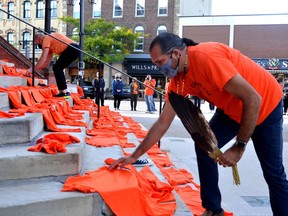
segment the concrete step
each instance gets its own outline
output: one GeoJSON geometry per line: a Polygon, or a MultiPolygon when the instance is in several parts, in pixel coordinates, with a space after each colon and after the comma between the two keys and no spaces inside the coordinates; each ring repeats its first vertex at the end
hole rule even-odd
{"type": "Polygon", "coordinates": [[[48,182],[44,182],[31,180],[28,182],[13,182],[2,184],[0,184],[0,216],[59,216],[57,215],[66,216],[102,216],[103,201],[99,194],[86,194],[78,192],[61,192],[63,185],[62,183],[54,181],[48,182]]]}
{"type": "Polygon", "coordinates": [[[0,141],[0,145],[3,144],[9,144],[22,143],[31,142],[33,138],[34,138],[42,132],[44,126],[42,113],[27,113],[23,116],[21,116],[13,118],[0,118],[0,137],[1,137],[0,141]]]}
{"type": "MultiPolygon", "coordinates": [[[[11,143],[8,145],[2,145],[0,148],[0,174],[1,172],[0,180],[19,179],[53,176],[59,176],[79,174],[82,167],[83,147],[85,145],[86,127],[80,127],[82,132],[68,133],[71,135],[77,137],[80,141],[80,143],[71,144],[66,146],[68,152],[64,153],[50,154],[39,152],[35,152],[27,151],[28,147],[33,146],[39,138],[52,132],[44,132],[43,129],[37,128],[37,121],[36,119],[34,125],[36,128],[32,128],[28,131],[21,133],[24,136],[28,136],[31,132],[39,129],[40,135],[36,137],[36,135],[32,142],[21,145],[19,141],[15,143],[11,143]]],[[[83,110],[85,122],[89,122],[89,112],[83,110]]],[[[75,128],[74,126],[56,125],[60,128],[75,128]]],[[[15,124],[7,124],[13,129],[19,125],[14,123],[15,124]]],[[[21,136],[12,132],[11,137],[16,136],[21,136]]],[[[39,113],[42,121],[42,114],[39,113]]],[[[8,127],[4,127],[6,131],[8,127]]],[[[2,137],[6,137],[4,133],[2,137]]],[[[27,125],[25,128],[27,130],[27,125]]]]}
{"type": "Polygon", "coordinates": [[[23,179],[39,177],[57,176],[72,175],[78,174],[80,172],[82,165],[82,149],[83,143],[80,144],[72,144],[67,148],[67,153],[48,154],[40,152],[32,152],[27,150],[28,146],[17,146],[6,148],[1,148],[0,161],[0,181],[6,180],[17,179],[23,179]]]}
{"type": "Polygon", "coordinates": [[[8,95],[7,93],[0,92],[0,110],[8,110],[10,107],[8,95]]]}

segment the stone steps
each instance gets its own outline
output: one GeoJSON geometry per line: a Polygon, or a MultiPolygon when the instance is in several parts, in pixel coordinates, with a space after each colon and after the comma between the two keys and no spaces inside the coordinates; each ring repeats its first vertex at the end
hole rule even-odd
{"type": "Polygon", "coordinates": [[[33,179],[28,182],[24,182],[7,184],[0,184],[0,216],[54,216],[58,215],[65,216],[90,216],[95,215],[99,216],[102,215],[103,199],[97,194],[86,194],[78,192],[61,192],[63,185],[61,182],[53,181],[34,181],[33,179]]]}
{"type": "Polygon", "coordinates": [[[43,131],[44,124],[43,119],[43,117],[41,113],[27,113],[23,116],[21,116],[14,118],[0,118],[0,137],[1,137],[0,141],[0,145],[7,144],[23,143],[30,142],[38,135],[43,131]]]}

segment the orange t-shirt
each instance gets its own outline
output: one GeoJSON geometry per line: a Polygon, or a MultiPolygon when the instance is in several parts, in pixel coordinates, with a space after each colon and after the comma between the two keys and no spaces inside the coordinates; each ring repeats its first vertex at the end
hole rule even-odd
{"type": "MultiPolygon", "coordinates": [[[[45,35],[43,41],[42,46],[43,50],[45,48],[49,48],[49,50],[58,55],[60,55],[68,46],[68,45],[61,42],[47,35],[45,35]]],[[[62,34],[58,33],[51,33],[51,35],[58,39],[63,41],[69,44],[73,43],[77,43],[62,34]]]]}
{"type": "Polygon", "coordinates": [[[188,51],[189,69],[185,77],[184,88],[182,88],[183,83],[183,79],[181,75],[175,77],[170,80],[169,91],[177,92],[185,96],[189,94],[197,96],[213,104],[223,111],[234,120],[240,123],[242,114],[242,109],[243,105],[241,101],[223,89],[224,85],[233,77],[238,73],[251,85],[255,88],[262,98],[260,112],[258,118],[257,125],[261,123],[273,110],[279,103],[282,97],[281,89],[275,78],[267,71],[237,50],[216,42],[208,42],[193,46],[189,46],[188,51]]]}
{"type": "Polygon", "coordinates": [[[147,86],[148,86],[152,87],[150,88],[149,87],[145,87],[145,95],[152,95],[154,94],[154,90],[152,89],[151,88],[155,88],[156,82],[156,80],[155,79],[151,79],[151,81],[145,80],[144,84],[147,86]]]}

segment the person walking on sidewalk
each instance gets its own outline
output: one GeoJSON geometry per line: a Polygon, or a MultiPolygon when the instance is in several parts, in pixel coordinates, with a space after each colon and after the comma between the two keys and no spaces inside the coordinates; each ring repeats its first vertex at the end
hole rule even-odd
{"type": "Polygon", "coordinates": [[[105,81],[102,75],[100,78],[100,82],[99,81],[99,72],[97,72],[96,76],[93,83],[95,96],[95,102],[98,106],[100,104],[97,104],[101,102],[101,106],[104,106],[104,95],[105,81]],[[99,88],[99,83],[100,83],[100,87],[99,88]]]}
{"type": "MultiPolygon", "coordinates": [[[[67,87],[65,76],[63,70],[71,64],[75,60],[79,57],[80,51],[72,47],[74,47],[79,49],[79,45],[75,42],[69,38],[62,34],[58,33],[52,33],[49,35],[45,35],[42,33],[35,33],[35,42],[38,46],[42,48],[42,53],[39,60],[35,65],[34,70],[37,71],[46,68],[50,63],[54,54],[60,55],[58,59],[53,66],[53,70],[55,77],[59,93],[54,96],[59,97],[68,96],[67,87]]],[[[32,72],[32,68],[28,68],[27,76],[31,76],[32,72]]]]}
{"type": "Polygon", "coordinates": [[[115,76],[115,79],[113,80],[112,87],[112,92],[114,99],[114,109],[120,110],[120,105],[123,93],[123,82],[122,82],[120,74],[117,73],[115,76]]]}
{"type": "Polygon", "coordinates": [[[155,110],[154,99],[153,97],[154,93],[154,89],[156,84],[156,80],[152,78],[150,74],[148,74],[145,79],[144,84],[145,91],[144,92],[145,96],[145,100],[147,107],[147,112],[150,112],[148,113],[153,114],[155,110]]]}
{"type": "MultiPolygon", "coordinates": [[[[216,162],[225,167],[235,165],[242,157],[245,152],[246,145],[251,138],[266,181],[268,185],[272,211],[275,216],[283,216],[288,214],[288,183],[283,164],[283,139],[282,90],[276,79],[263,68],[237,50],[220,43],[215,42],[197,43],[192,40],[180,37],[171,33],[161,33],[152,42],[149,50],[152,62],[157,65],[161,73],[170,79],[169,90],[183,96],[194,95],[214,104],[217,109],[209,123],[217,139],[219,148],[221,148],[236,136],[236,141],[215,162],[208,154],[195,145],[200,180],[202,205],[206,210],[202,215],[207,216],[223,216],[224,212],[221,205],[221,194],[218,184],[218,167],[216,162]]],[[[110,167],[110,170],[118,166],[122,167],[135,161],[158,141],[165,133],[175,117],[175,111],[167,100],[164,110],[141,143],[131,155],[117,159],[110,167]]]]}
{"type": "Polygon", "coordinates": [[[136,77],[133,77],[132,82],[130,84],[130,97],[131,111],[136,111],[138,97],[139,91],[139,85],[136,80],[137,80],[136,77]]]}

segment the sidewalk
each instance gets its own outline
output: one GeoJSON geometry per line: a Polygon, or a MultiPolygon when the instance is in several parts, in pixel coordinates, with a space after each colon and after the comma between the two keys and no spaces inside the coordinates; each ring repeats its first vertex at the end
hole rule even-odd
{"type": "MultiPolygon", "coordinates": [[[[232,169],[228,168],[219,167],[219,177],[220,175],[219,186],[222,192],[223,206],[225,210],[233,212],[235,216],[272,216],[272,213],[269,202],[268,189],[263,177],[261,168],[254,150],[252,142],[250,141],[247,146],[245,153],[238,164],[238,168],[241,181],[241,185],[237,186],[233,184],[232,169]]],[[[183,168],[191,172],[195,179],[199,184],[197,165],[193,142],[180,120],[176,116],[170,128],[161,140],[161,149],[168,152],[171,160],[177,168],[183,168]]],[[[137,111],[130,111],[130,100],[122,100],[119,111],[122,115],[131,117],[136,121],[142,124],[145,128],[149,129],[159,116],[159,112],[155,112],[154,114],[145,113],[146,109],[146,105],[144,101],[138,101],[137,111]]],[[[283,132],[284,132],[284,165],[287,175],[288,167],[288,146],[287,142],[288,124],[288,116],[284,116],[283,132]]],[[[209,109],[208,102],[202,104],[201,109],[207,120],[211,118],[213,114],[209,109]]],[[[113,104],[113,100],[105,100],[105,105],[109,106],[110,110],[114,110],[113,104]]],[[[159,102],[155,102],[156,107],[159,111],[159,102]]],[[[228,147],[234,142],[233,140],[225,146],[228,147]]]]}

